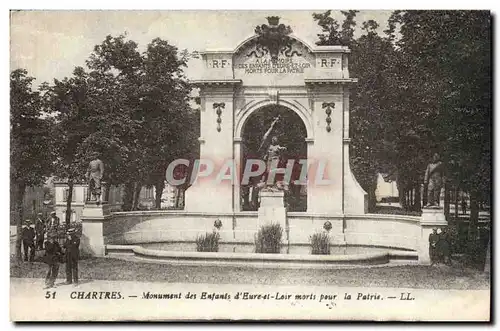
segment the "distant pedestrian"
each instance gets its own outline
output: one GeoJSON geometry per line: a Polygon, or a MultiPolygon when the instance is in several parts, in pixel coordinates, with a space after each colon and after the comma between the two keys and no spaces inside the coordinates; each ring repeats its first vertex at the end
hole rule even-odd
{"type": "Polygon", "coordinates": [[[48,240],[45,244],[45,253],[44,260],[48,265],[48,270],[45,281],[46,285],[45,288],[49,288],[54,287],[55,281],[57,279],[59,268],[59,263],[61,263],[62,257],[62,252],[61,248],[59,244],[55,239],[56,234],[54,232],[50,232],[47,234],[48,240]]]}
{"type": "Polygon", "coordinates": [[[467,202],[464,197],[463,199],[462,197],[461,206],[462,210],[462,214],[465,215],[467,212],[467,202]]]}
{"type": "Polygon", "coordinates": [[[64,244],[65,251],[66,271],[66,284],[70,284],[73,282],[74,286],[78,286],[78,270],[79,250],[80,240],[77,235],[74,228],[70,228],[67,232],[67,238],[64,244]]]}
{"type": "Polygon", "coordinates": [[[25,223],[22,228],[22,232],[21,236],[23,245],[24,253],[24,261],[34,262],[35,252],[35,230],[29,219],[25,221],[25,223]]]}
{"type": "Polygon", "coordinates": [[[439,239],[436,245],[436,249],[439,255],[438,259],[446,264],[450,264],[451,262],[451,238],[446,228],[442,228],[442,232],[439,235],[439,239]]]}
{"type": "Polygon", "coordinates": [[[54,211],[50,213],[50,216],[48,220],[47,221],[47,231],[55,231],[59,227],[60,221],[59,217],[56,216],[56,212],[54,211]]]}
{"type": "Polygon", "coordinates": [[[45,232],[46,225],[42,217],[42,213],[38,213],[37,218],[35,221],[35,235],[36,249],[38,250],[42,250],[44,242],[45,232]]]}
{"type": "Polygon", "coordinates": [[[437,261],[437,256],[436,247],[437,243],[439,240],[439,236],[437,233],[437,228],[433,228],[432,231],[432,232],[429,236],[429,255],[431,262],[431,266],[435,264],[437,261]]]}

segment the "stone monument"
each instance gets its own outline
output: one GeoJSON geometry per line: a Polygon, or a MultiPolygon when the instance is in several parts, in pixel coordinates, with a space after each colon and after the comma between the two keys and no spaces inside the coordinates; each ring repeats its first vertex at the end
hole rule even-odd
{"type": "MultiPolygon", "coordinates": [[[[305,181],[307,213],[327,215],[361,215],[367,212],[367,195],[355,179],[349,164],[349,104],[350,86],[356,83],[358,79],[350,77],[348,59],[350,51],[347,46],[313,46],[296,37],[289,27],[280,23],[279,17],[269,17],[266,24],[258,25],[253,34],[232,49],[215,49],[199,52],[204,68],[190,83],[200,89],[200,160],[210,160],[216,165],[222,165],[228,160],[234,160],[237,169],[245,169],[243,135],[252,116],[273,106],[278,106],[296,114],[304,124],[306,147],[304,161],[310,164],[311,174],[305,181]]],[[[192,176],[198,179],[186,190],[185,209],[188,212],[239,213],[243,210],[242,186],[246,185],[237,180],[220,182],[197,176],[192,176]]]]}
{"type": "Polygon", "coordinates": [[[108,203],[102,199],[102,188],[103,184],[102,180],[104,172],[104,163],[98,157],[97,153],[93,153],[86,176],[88,180],[88,192],[82,213],[82,236],[81,241],[82,245],[82,249],[85,253],[96,256],[105,256],[104,230],[105,222],[110,216],[108,203]]]}
{"type": "MultiPolygon", "coordinates": [[[[444,166],[440,159],[439,154],[435,153],[433,156],[432,161],[427,166],[424,179],[424,189],[427,188],[427,203],[422,210],[422,219],[421,223],[422,231],[422,238],[427,238],[432,232],[433,228],[443,227],[447,226],[447,223],[443,208],[440,203],[440,197],[444,179],[444,166]]],[[[432,263],[429,254],[429,242],[425,240],[422,240],[419,255],[419,260],[423,263],[432,263]]]]}
{"type": "MultiPolygon", "coordinates": [[[[286,214],[286,209],[284,205],[284,191],[285,187],[281,184],[283,182],[276,179],[276,175],[280,169],[279,165],[283,162],[283,153],[287,148],[279,145],[277,137],[273,136],[265,154],[263,158],[266,163],[266,170],[259,184],[259,195],[260,205],[258,211],[258,220],[259,226],[272,223],[277,223],[281,225],[283,229],[287,229],[286,214]]],[[[268,138],[280,117],[276,117],[264,135],[259,150],[267,143],[268,138]]]]}

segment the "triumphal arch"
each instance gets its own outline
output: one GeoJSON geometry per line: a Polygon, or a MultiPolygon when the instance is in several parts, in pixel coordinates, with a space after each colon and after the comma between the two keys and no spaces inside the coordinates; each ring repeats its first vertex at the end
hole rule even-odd
{"type": "Polygon", "coordinates": [[[245,206],[251,203],[254,182],[242,183],[242,178],[249,152],[253,148],[254,157],[261,155],[261,151],[246,140],[258,127],[269,128],[270,135],[261,137],[262,145],[270,144],[271,136],[277,135],[284,138],[288,159],[294,158],[306,175],[305,180],[297,185],[297,199],[303,197],[304,212],[311,214],[346,215],[357,215],[366,213],[367,200],[366,193],[359,185],[352,173],[349,160],[349,88],[358,81],[350,77],[348,63],[350,50],[344,46],[315,46],[308,44],[292,34],[290,27],[280,24],[278,17],[268,17],[268,23],[255,28],[255,34],[242,42],[233,49],[221,49],[207,50],[200,53],[205,68],[192,83],[199,88],[201,102],[200,161],[199,174],[213,169],[211,176],[199,176],[186,192],[185,209],[189,212],[216,212],[231,213],[244,212],[245,206]],[[203,160],[210,160],[211,165],[203,165],[203,160]],[[230,164],[235,164],[236,169],[231,169],[230,164]]]}

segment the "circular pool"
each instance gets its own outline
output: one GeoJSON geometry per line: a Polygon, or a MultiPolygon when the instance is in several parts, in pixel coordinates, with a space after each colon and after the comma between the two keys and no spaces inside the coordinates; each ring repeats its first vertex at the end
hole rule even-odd
{"type": "MultiPolygon", "coordinates": [[[[347,255],[370,254],[382,254],[396,251],[407,252],[412,252],[409,250],[386,247],[379,247],[355,245],[342,245],[336,246],[332,245],[330,248],[330,255],[347,255]]],[[[149,250],[170,251],[196,252],[196,243],[192,242],[161,242],[157,243],[144,243],[137,245],[149,250]]],[[[246,253],[250,254],[255,253],[255,245],[247,243],[219,243],[218,252],[221,253],[246,253]]],[[[280,253],[283,254],[306,255],[311,255],[311,245],[306,245],[291,244],[289,245],[282,245],[280,253]]]]}

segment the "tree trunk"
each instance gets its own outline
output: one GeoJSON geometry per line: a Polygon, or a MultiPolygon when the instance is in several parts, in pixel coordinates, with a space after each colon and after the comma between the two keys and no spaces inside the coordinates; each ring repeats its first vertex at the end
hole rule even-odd
{"type": "Polygon", "coordinates": [[[455,223],[458,219],[459,211],[458,212],[459,206],[459,188],[458,185],[455,189],[454,193],[455,195],[455,202],[454,200],[455,208],[455,214],[454,212],[455,223]]]}
{"type": "Polygon", "coordinates": [[[69,180],[68,183],[68,192],[66,204],[66,210],[65,223],[68,227],[71,221],[72,211],[71,211],[73,195],[73,190],[74,184],[73,180],[69,180]]]}
{"type": "Polygon", "coordinates": [[[469,242],[474,242],[476,241],[477,233],[477,229],[479,213],[478,203],[477,199],[478,195],[476,191],[472,190],[471,189],[470,196],[470,209],[469,230],[468,232],[469,242]]]}
{"type": "Polygon", "coordinates": [[[397,189],[398,189],[399,201],[401,207],[404,208],[405,204],[405,196],[403,186],[404,188],[402,181],[400,177],[398,176],[396,183],[397,189]]]}
{"type": "Polygon", "coordinates": [[[407,210],[409,209],[409,193],[408,189],[405,189],[404,194],[405,198],[404,201],[405,201],[404,205],[404,209],[407,210]]]}
{"type": "Polygon", "coordinates": [[[124,186],[123,203],[122,207],[123,211],[130,211],[132,210],[134,194],[134,186],[133,182],[126,182],[124,186]]]}
{"type": "Polygon", "coordinates": [[[137,210],[138,208],[140,197],[140,193],[142,189],[142,182],[136,182],[135,184],[133,202],[133,206],[132,210],[137,210]]]}
{"type": "Polygon", "coordinates": [[[105,188],[105,194],[103,198],[104,203],[105,202],[108,202],[109,203],[110,192],[111,184],[112,183],[106,183],[105,188]]]}
{"type": "Polygon", "coordinates": [[[178,186],[176,187],[175,188],[175,192],[176,196],[175,200],[175,204],[174,208],[179,208],[180,203],[180,199],[182,192],[183,194],[184,186],[178,186]]]}
{"type": "Polygon", "coordinates": [[[410,209],[413,210],[414,210],[414,192],[413,187],[412,190],[411,188],[409,192],[410,200],[410,209]]]}
{"type": "Polygon", "coordinates": [[[449,184],[446,182],[445,181],[444,188],[444,211],[446,220],[449,222],[450,214],[450,195],[449,184]]]}
{"type": "Polygon", "coordinates": [[[418,182],[415,188],[414,205],[414,210],[417,211],[421,211],[421,206],[422,208],[421,201],[421,187],[419,183],[418,182]]]}
{"type": "Polygon", "coordinates": [[[426,206],[428,203],[428,184],[427,186],[424,182],[423,187],[422,202],[422,206],[426,206]]]}
{"type": "Polygon", "coordinates": [[[368,211],[370,212],[374,212],[376,208],[376,204],[377,202],[376,197],[377,181],[377,177],[375,174],[370,180],[367,192],[368,194],[368,211]]]}
{"type": "Polygon", "coordinates": [[[163,180],[158,180],[155,185],[155,208],[158,210],[162,209],[161,208],[161,200],[163,191],[165,187],[165,181],[163,180]]]}
{"type": "Polygon", "coordinates": [[[23,202],[24,194],[27,186],[23,183],[18,183],[16,188],[15,199],[16,214],[17,218],[16,227],[16,237],[15,254],[17,262],[22,262],[21,245],[22,240],[21,236],[22,232],[23,216],[23,202]]]}
{"type": "Polygon", "coordinates": [[[485,260],[484,271],[486,273],[490,273],[491,263],[491,233],[489,238],[487,248],[485,260]]]}

